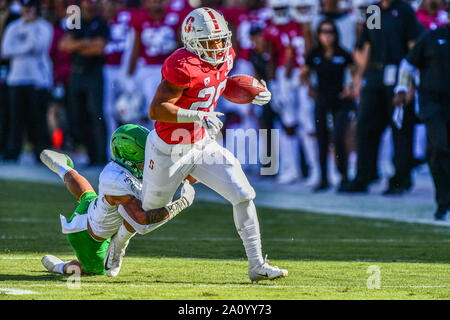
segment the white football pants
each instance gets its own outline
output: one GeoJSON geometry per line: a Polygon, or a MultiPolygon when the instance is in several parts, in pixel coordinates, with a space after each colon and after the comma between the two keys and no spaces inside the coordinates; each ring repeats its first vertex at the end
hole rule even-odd
{"type": "Polygon", "coordinates": [[[145,155],[145,164],[143,174],[142,205],[144,210],[159,208],[171,202],[174,195],[180,184],[189,174],[202,183],[218,193],[233,205],[233,215],[236,228],[244,244],[250,265],[258,265],[263,263],[259,225],[256,209],[253,203],[255,192],[248,181],[238,161],[231,152],[221,146],[215,141],[206,138],[192,145],[169,145],[159,138],[155,130],[152,130],[147,139],[145,155]]]}

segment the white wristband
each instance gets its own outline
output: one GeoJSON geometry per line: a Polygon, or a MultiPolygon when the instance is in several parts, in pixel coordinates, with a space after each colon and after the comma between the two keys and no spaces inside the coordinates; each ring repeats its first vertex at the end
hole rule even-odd
{"type": "Polygon", "coordinates": [[[180,123],[184,123],[201,122],[202,118],[202,116],[200,113],[200,111],[196,111],[180,108],[179,107],[177,114],[177,122],[180,123]]]}

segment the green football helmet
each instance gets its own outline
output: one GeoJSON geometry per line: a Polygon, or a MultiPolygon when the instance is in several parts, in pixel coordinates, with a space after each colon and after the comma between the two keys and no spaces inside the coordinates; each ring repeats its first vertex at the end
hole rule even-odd
{"type": "Polygon", "coordinates": [[[142,179],[144,162],[145,160],[145,146],[147,137],[150,131],[145,127],[133,124],[125,124],[116,129],[114,133],[112,134],[110,142],[110,147],[115,161],[130,171],[135,176],[139,179],[142,179]]]}

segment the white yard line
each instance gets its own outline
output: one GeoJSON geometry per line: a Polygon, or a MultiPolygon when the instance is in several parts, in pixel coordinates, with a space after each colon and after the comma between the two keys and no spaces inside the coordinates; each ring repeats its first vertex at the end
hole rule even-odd
{"type": "Polygon", "coordinates": [[[21,289],[9,288],[0,287],[0,294],[2,293],[12,295],[26,295],[35,294],[39,294],[39,293],[34,291],[21,289]]]}

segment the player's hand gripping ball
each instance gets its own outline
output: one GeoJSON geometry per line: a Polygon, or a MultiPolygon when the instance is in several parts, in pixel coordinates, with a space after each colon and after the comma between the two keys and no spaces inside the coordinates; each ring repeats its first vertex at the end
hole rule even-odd
{"type": "Polygon", "coordinates": [[[255,104],[262,105],[266,104],[270,101],[271,97],[271,93],[270,92],[265,84],[264,80],[259,81],[253,77],[246,75],[234,75],[227,78],[226,87],[222,95],[228,100],[234,103],[241,104],[253,103],[255,104]]]}

